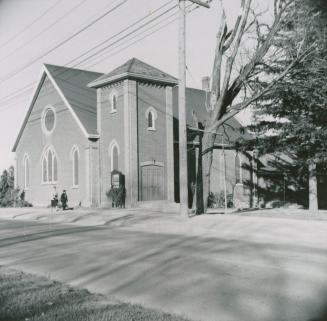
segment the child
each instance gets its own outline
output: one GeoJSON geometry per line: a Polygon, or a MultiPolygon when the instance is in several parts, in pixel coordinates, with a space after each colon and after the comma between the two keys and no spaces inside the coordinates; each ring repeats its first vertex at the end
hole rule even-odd
{"type": "Polygon", "coordinates": [[[56,190],[56,187],[54,187],[54,192],[53,197],[51,201],[51,207],[56,209],[57,212],[58,209],[58,204],[59,200],[58,198],[58,194],[56,190]]]}

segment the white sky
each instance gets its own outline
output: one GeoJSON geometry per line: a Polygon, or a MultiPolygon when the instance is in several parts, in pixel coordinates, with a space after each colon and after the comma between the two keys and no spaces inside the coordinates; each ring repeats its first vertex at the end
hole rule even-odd
{"type": "MultiPolygon", "coordinates": [[[[67,43],[9,79],[8,75],[18,70],[71,35],[107,10],[121,2],[123,0],[86,0],[71,13],[50,28],[51,24],[79,4],[82,0],[8,0],[0,0],[0,172],[13,163],[14,156],[11,150],[26,112],[32,89],[28,93],[3,102],[5,96],[37,80],[43,63],[63,65],[95,45],[118,32],[128,25],[153,11],[169,0],[129,0],[119,8],[67,43]],[[34,20],[49,8],[51,8],[43,17],[27,28],[34,20]],[[45,27],[49,29],[40,36],[35,38],[45,27]]],[[[134,56],[160,69],[177,77],[178,73],[178,25],[176,21],[161,30],[118,53],[116,52],[137,39],[135,38],[124,44],[117,44],[117,49],[107,49],[110,57],[91,67],[89,66],[104,57],[95,58],[76,67],[102,72],[108,72],[134,56]]],[[[201,88],[201,77],[211,74],[218,21],[218,0],[214,0],[211,5],[211,9],[200,8],[192,12],[187,18],[187,64],[189,71],[187,75],[187,84],[192,87],[201,88]]],[[[240,0],[224,0],[228,18],[231,23],[239,12],[240,0]]],[[[174,0],[166,9],[178,3],[174,0]]],[[[167,15],[177,12],[177,8],[167,15]]],[[[157,25],[152,31],[161,26],[157,25]]]]}

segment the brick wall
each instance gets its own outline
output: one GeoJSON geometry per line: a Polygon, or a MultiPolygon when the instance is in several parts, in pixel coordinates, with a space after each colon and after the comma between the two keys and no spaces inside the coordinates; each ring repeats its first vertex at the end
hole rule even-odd
{"type": "Polygon", "coordinates": [[[100,202],[102,206],[106,206],[110,204],[105,193],[111,188],[111,162],[109,146],[115,140],[119,147],[119,167],[118,169],[124,173],[125,164],[124,161],[124,137],[125,133],[124,128],[124,92],[123,83],[120,82],[113,85],[104,87],[98,89],[98,130],[100,134],[100,142],[99,140],[100,151],[100,202]],[[112,93],[117,93],[117,111],[112,113],[110,98],[112,93]]]}
{"type": "Polygon", "coordinates": [[[26,192],[26,199],[36,206],[44,206],[49,204],[53,193],[53,186],[57,186],[57,190],[60,194],[62,190],[66,188],[70,205],[74,206],[81,202],[84,204],[87,200],[86,176],[87,170],[85,163],[85,152],[88,145],[88,141],[75,121],[59,95],[48,78],[45,78],[43,85],[35,102],[24,131],[17,147],[16,153],[17,161],[17,174],[18,186],[22,188],[24,184],[24,176],[23,157],[26,152],[30,160],[30,187],[26,192]],[[46,184],[42,183],[42,152],[48,145],[52,145],[58,156],[58,184],[46,184]],[[56,112],[56,126],[52,134],[48,135],[44,134],[41,128],[41,118],[42,112],[47,105],[52,105],[56,112]],[[73,176],[71,150],[74,145],[78,147],[80,156],[79,161],[79,188],[73,188],[73,176]]]}
{"type": "MultiPolygon", "coordinates": [[[[164,199],[167,199],[167,149],[166,126],[166,91],[165,87],[148,84],[139,83],[137,88],[138,96],[138,145],[139,165],[146,161],[154,162],[152,161],[159,162],[164,164],[164,184],[163,188],[164,192],[164,199]],[[155,109],[157,116],[155,123],[155,130],[148,130],[148,124],[146,116],[146,112],[149,107],[153,107],[155,109]]],[[[139,179],[139,189],[141,183],[139,179]]]]}

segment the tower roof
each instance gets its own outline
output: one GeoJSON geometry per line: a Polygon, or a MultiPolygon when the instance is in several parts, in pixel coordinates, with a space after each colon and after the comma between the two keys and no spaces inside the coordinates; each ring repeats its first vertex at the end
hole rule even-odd
{"type": "Polygon", "coordinates": [[[175,86],[177,83],[177,79],[174,77],[136,58],[132,58],[122,65],[116,68],[110,72],[94,80],[88,84],[89,87],[93,87],[97,88],[108,84],[122,80],[127,79],[141,80],[148,81],[165,85],[175,86]]]}

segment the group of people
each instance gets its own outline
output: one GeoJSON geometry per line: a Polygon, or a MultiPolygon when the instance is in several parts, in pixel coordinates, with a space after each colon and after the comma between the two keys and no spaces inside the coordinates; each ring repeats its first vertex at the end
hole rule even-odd
{"type": "MultiPolygon", "coordinates": [[[[67,190],[63,190],[63,191],[60,197],[60,201],[62,209],[64,210],[68,209],[68,197],[66,191],[67,190]]],[[[51,207],[56,208],[57,211],[59,207],[59,199],[58,194],[55,187],[54,188],[54,193],[53,197],[51,201],[51,207]]]]}
{"type": "MultiPolygon", "coordinates": [[[[109,192],[108,197],[110,197],[112,201],[112,207],[121,208],[125,208],[126,190],[126,189],[121,183],[118,188],[114,188],[113,185],[109,192]]],[[[68,197],[66,191],[67,190],[63,190],[60,196],[60,200],[56,188],[55,186],[53,196],[51,200],[51,208],[55,208],[57,211],[61,206],[62,210],[71,210],[74,208],[69,208],[68,205],[68,197]]],[[[78,205],[81,206],[81,203],[78,205]]]]}
{"type": "Polygon", "coordinates": [[[115,194],[116,193],[115,198],[112,198],[112,207],[121,208],[125,208],[126,190],[126,189],[121,183],[118,188],[114,189],[115,194]]]}

